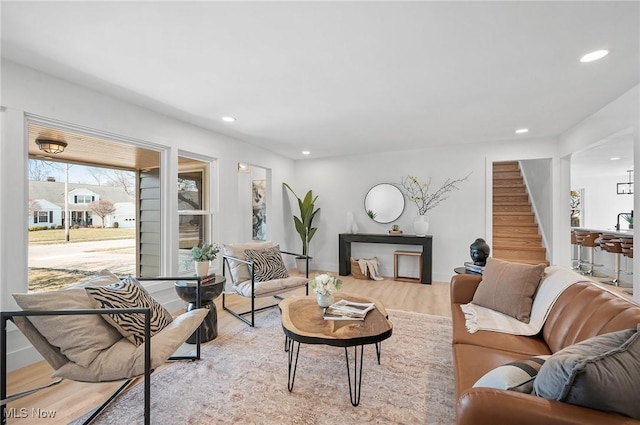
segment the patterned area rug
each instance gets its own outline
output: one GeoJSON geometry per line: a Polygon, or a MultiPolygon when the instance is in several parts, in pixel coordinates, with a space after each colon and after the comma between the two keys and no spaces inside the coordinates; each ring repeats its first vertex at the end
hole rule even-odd
{"type": "MultiPolygon", "coordinates": [[[[451,358],[451,322],[448,318],[394,310],[387,311],[395,326],[392,337],[382,343],[381,365],[377,364],[374,345],[365,346],[362,389],[360,405],[354,408],[350,403],[345,361],[343,348],[302,344],[293,392],[287,391],[287,355],[284,351],[284,339],[278,309],[260,315],[255,328],[243,328],[232,334],[222,335],[203,348],[201,362],[178,362],[152,375],[151,400],[151,424],[347,424],[363,423],[386,424],[454,424],[454,388],[451,358]]],[[[139,384],[121,396],[93,423],[102,424],[143,424],[143,385],[139,384]]]]}

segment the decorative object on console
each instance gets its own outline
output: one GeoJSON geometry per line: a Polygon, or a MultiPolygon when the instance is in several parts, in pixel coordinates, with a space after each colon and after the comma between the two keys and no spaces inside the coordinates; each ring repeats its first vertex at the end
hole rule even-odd
{"type": "Polygon", "coordinates": [[[358,232],[358,227],[353,214],[350,210],[348,213],[347,211],[347,231],[348,233],[357,234],[358,232]]]}
{"type": "Polygon", "coordinates": [[[391,229],[390,229],[388,233],[391,235],[400,235],[404,232],[401,230],[400,231],[399,225],[393,225],[391,229]]]}
{"type": "Polygon", "coordinates": [[[333,293],[342,287],[342,283],[341,279],[335,277],[330,274],[318,274],[314,279],[309,282],[311,287],[316,295],[318,304],[322,307],[327,307],[334,303],[333,293]]]}
{"type": "Polygon", "coordinates": [[[196,270],[197,276],[207,276],[210,263],[210,261],[215,260],[220,250],[220,248],[215,244],[204,243],[200,246],[196,246],[192,247],[191,253],[195,263],[196,270]]]}
{"type": "Polygon", "coordinates": [[[470,246],[470,256],[473,261],[474,265],[480,266],[482,267],[486,265],[486,261],[489,256],[490,252],[490,247],[483,238],[477,238],[470,246]]]}
{"type": "Polygon", "coordinates": [[[414,222],[414,230],[417,236],[425,236],[428,231],[429,223],[426,216],[427,212],[435,207],[448,198],[448,193],[459,189],[457,185],[462,182],[467,180],[470,174],[462,178],[452,179],[448,177],[441,187],[429,194],[429,190],[431,185],[431,178],[427,179],[424,183],[420,183],[416,176],[410,175],[401,178],[401,186],[404,190],[405,194],[418,208],[418,216],[414,222]]]}
{"type": "MultiPolygon", "coordinates": [[[[319,196],[313,196],[312,190],[308,191],[303,199],[299,198],[293,190],[286,182],[282,184],[296,197],[298,204],[301,217],[293,216],[294,224],[302,243],[302,256],[308,256],[309,246],[310,242],[317,230],[317,228],[312,227],[313,219],[320,210],[320,208],[315,209],[315,203],[318,197],[319,196]]],[[[302,270],[298,267],[298,271],[302,273],[308,273],[308,270],[302,270]]],[[[302,265],[302,262],[298,261],[298,266],[302,265]]],[[[304,263],[306,268],[307,261],[305,259],[304,263]]]]}

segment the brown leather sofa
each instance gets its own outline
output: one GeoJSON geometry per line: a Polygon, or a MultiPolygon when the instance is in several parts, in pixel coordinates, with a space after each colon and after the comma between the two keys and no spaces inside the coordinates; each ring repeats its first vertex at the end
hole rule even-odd
{"type": "Polygon", "coordinates": [[[451,279],[451,295],[453,326],[453,340],[452,345],[456,390],[456,425],[503,425],[591,424],[595,425],[640,424],[640,421],[618,415],[547,399],[529,394],[489,388],[472,388],[475,382],[486,373],[503,364],[537,355],[551,354],[565,347],[597,335],[624,329],[635,329],[640,320],[640,306],[587,283],[577,283],[568,288],[558,299],[552,308],[541,332],[535,336],[519,336],[495,332],[481,331],[471,334],[465,329],[465,318],[459,306],[471,301],[481,279],[478,275],[459,274],[451,279]]]}

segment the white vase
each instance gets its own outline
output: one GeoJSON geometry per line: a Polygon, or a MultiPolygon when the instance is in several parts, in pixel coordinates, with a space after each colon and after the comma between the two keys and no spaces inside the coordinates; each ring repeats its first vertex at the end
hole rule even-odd
{"type": "Polygon", "coordinates": [[[319,306],[322,307],[327,307],[334,303],[334,299],[332,294],[317,294],[317,301],[319,306]]]}
{"type": "Polygon", "coordinates": [[[196,270],[197,276],[202,277],[202,276],[206,276],[208,275],[209,265],[210,261],[195,261],[196,270]]]}
{"type": "Polygon", "coordinates": [[[429,223],[428,219],[426,215],[419,215],[414,219],[413,224],[414,233],[418,236],[426,236],[429,228],[429,223]]]}

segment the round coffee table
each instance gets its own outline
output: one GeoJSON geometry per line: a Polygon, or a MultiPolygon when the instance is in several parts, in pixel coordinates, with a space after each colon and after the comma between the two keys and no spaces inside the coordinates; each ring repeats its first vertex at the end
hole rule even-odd
{"type": "Polygon", "coordinates": [[[279,305],[282,315],[282,324],[285,335],[285,350],[288,354],[288,390],[292,392],[294,383],[300,344],[321,344],[339,347],[344,346],[351,403],[355,406],[359,405],[362,380],[362,370],[364,346],[375,343],[378,363],[380,364],[381,342],[392,335],[393,325],[388,319],[388,315],[382,303],[371,298],[343,293],[335,293],[334,298],[336,302],[342,299],[357,302],[375,302],[376,308],[368,312],[364,320],[324,320],[323,315],[324,309],[319,306],[315,296],[285,298],[279,305]],[[353,376],[350,368],[349,347],[353,347],[353,376]]]}
{"type": "MultiPolygon", "coordinates": [[[[223,291],[226,280],[225,276],[216,275],[215,279],[201,284],[200,297],[201,306],[210,310],[200,326],[200,334],[201,342],[211,341],[217,337],[217,309],[213,300],[219,296],[223,291]]],[[[186,309],[187,312],[197,308],[196,303],[197,282],[193,281],[178,280],[175,284],[175,288],[177,293],[182,300],[189,303],[186,309]]],[[[194,332],[185,342],[192,344],[196,344],[196,333],[194,332]]]]}

